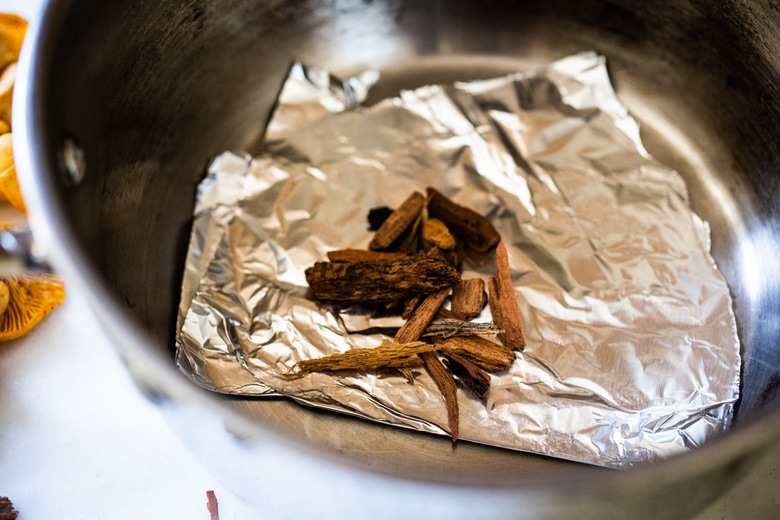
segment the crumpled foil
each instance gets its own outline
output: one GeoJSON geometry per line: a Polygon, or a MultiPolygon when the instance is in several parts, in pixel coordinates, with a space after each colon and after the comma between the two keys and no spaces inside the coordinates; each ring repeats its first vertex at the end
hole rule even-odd
{"type": "MultiPolygon", "coordinates": [[[[465,440],[609,467],[625,468],[690,450],[727,429],[739,391],[740,351],[729,288],[710,255],[709,226],[689,208],[686,185],[678,173],[652,159],[641,143],[638,125],[614,94],[603,56],[583,52],[540,69],[488,80],[422,87],[368,107],[360,106],[379,74],[370,71],[342,82],[322,69],[293,65],[269,125],[264,151],[255,157],[229,152],[215,158],[199,188],[178,319],[177,364],[196,384],[217,392],[248,396],[283,395],[313,406],[412,429],[446,435],[447,416],[440,392],[423,368],[416,371],[414,384],[387,372],[344,375],[317,373],[296,380],[283,377],[299,361],[353,348],[378,346],[386,335],[353,333],[399,322],[355,314],[336,316],[308,298],[304,270],[336,248],[366,248],[371,236],[365,219],[371,207],[399,205],[411,192],[433,186],[457,202],[489,216],[507,244],[515,288],[526,330],[527,346],[507,372],[492,375],[492,386],[484,402],[459,389],[460,437],[465,440]]],[[[467,266],[465,276],[485,276],[478,266],[467,266]]],[[[491,321],[488,309],[474,321],[491,321]]]]}

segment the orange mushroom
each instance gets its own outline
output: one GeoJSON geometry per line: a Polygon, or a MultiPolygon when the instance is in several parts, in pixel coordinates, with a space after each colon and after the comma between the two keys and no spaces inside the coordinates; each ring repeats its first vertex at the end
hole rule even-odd
{"type": "Polygon", "coordinates": [[[47,315],[55,308],[64,302],[65,294],[64,284],[61,279],[53,275],[45,274],[33,274],[35,275],[5,276],[1,283],[7,286],[9,294],[7,307],[0,317],[0,341],[8,341],[19,337],[29,332],[47,315]]]}
{"type": "Polygon", "coordinates": [[[0,134],[0,192],[10,204],[20,211],[26,214],[26,207],[17,178],[13,153],[12,137],[12,133],[0,134]]]}
{"type": "MultiPolygon", "coordinates": [[[[43,318],[64,301],[65,295],[64,285],[61,279],[54,275],[32,272],[21,275],[12,275],[0,274],[0,341],[7,341],[20,337],[34,328],[43,318]]],[[[0,13],[0,201],[7,200],[13,207],[26,214],[26,207],[17,178],[13,152],[13,141],[11,131],[11,107],[17,62],[28,23],[16,15],[0,13]]],[[[14,227],[0,222],[0,231],[11,231],[14,227]]]]}

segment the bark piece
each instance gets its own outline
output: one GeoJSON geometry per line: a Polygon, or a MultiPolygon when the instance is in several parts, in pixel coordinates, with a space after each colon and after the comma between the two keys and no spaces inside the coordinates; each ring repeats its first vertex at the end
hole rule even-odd
{"type": "Polygon", "coordinates": [[[420,192],[413,192],[382,224],[376,232],[372,240],[369,245],[369,249],[374,250],[381,250],[388,249],[418,218],[421,214],[425,204],[425,198],[420,192]]]}
{"type": "Polygon", "coordinates": [[[474,250],[484,253],[494,247],[500,240],[500,236],[492,224],[487,218],[471,209],[454,202],[433,188],[428,187],[427,192],[428,197],[427,206],[429,216],[442,220],[453,234],[474,250]]]}
{"type": "Polygon", "coordinates": [[[362,371],[383,368],[406,368],[420,365],[421,361],[417,354],[434,351],[435,346],[424,342],[416,341],[405,343],[400,343],[392,341],[384,341],[379,347],[371,348],[354,348],[344,352],[318,358],[304,360],[297,362],[288,377],[297,378],[315,372],[329,372],[349,370],[358,370],[362,371]]]}
{"type": "Polygon", "coordinates": [[[353,262],[379,260],[391,260],[410,256],[404,252],[382,251],[373,251],[358,249],[342,249],[329,251],[326,255],[331,262],[353,262]]]}
{"type": "Polygon", "coordinates": [[[498,372],[506,369],[512,365],[516,357],[515,352],[510,348],[480,336],[454,336],[446,338],[434,338],[436,349],[447,355],[452,353],[462,356],[484,370],[491,372],[498,372]]]}
{"type": "Polygon", "coordinates": [[[491,380],[488,373],[467,359],[455,353],[448,353],[443,362],[450,372],[454,375],[482,401],[490,388],[491,380]]]}
{"type": "Polygon", "coordinates": [[[394,338],[397,343],[405,343],[417,341],[434,317],[449,293],[449,287],[430,294],[425,299],[415,310],[399,329],[394,338]]]}
{"type": "Polygon", "coordinates": [[[496,248],[496,275],[489,280],[489,302],[494,322],[503,332],[498,335],[499,340],[505,345],[516,350],[523,350],[526,344],[523,323],[511,278],[507,249],[502,241],[496,248]]]}
{"type": "Polygon", "coordinates": [[[494,335],[500,333],[502,330],[497,328],[491,323],[467,321],[456,318],[440,318],[438,312],[436,317],[428,326],[422,334],[422,338],[430,338],[439,337],[444,338],[453,336],[476,335],[494,335]]]}
{"type": "Polygon", "coordinates": [[[457,398],[457,386],[452,376],[442,363],[434,352],[426,352],[421,354],[426,369],[433,379],[443,396],[447,412],[449,432],[453,443],[458,440],[459,432],[459,408],[457,398]]]}
{"type": "Polygon", "coordinates": [[[472,320],[480,314],[487,303],[487,295],[485,289],[485,281],[481,278],[472,278],[470,279],[462,279],[453,289],[451,309],[455,315],[464,320],[472,320]]]}
{"type": "Polygon", "coordinates": [[[324,301],[347,304],[358,303],[384,303],[401,301],[419,294],[425,294],[454,286],[461,279],[458,271],[445,260],[419,256],[395,259],[352,262],[318,262],[305,271],[306,278],[315,298],[324,301]]]}

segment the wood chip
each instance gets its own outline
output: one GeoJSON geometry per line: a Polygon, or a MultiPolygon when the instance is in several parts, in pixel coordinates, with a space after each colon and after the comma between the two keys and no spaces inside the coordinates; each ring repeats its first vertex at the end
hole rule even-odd
{"type": "Polygon", "coordinates": [[[429,249],[435,247],[443,251],[452,251],[455,247],[455,239],[450,232],[446,225],[440,219],[434,218],[429,218],[424,221],[422,232],[422,244],[425,249],[429,249]]]}
{"type": "Polygon", "coordinates": [[[342,249],[329,251],[326,255],[331,262],[354,262],[363,261],[386,260],[391,260],[410,256],[403,252],[381,251],[373,251],[358,249],[342,249]]]}
{"type": "Polygon", "coordinates": [[[427,294],[445,288],[450,288],[459,282],[460,276],[458,270],[442,259],[419,256],[394,259],[352,262],[318,262],[304,272],[314,297],[322,301],[342,303],[342,304],[399,302],[420,294],[427,294]]]}
{"type": "Polygon", "coordinates": [[[431,344],[419,341],[404,343],[385,341],[380,346],[373,348],[356,348],[327,356],[299,361],[287,376],[291,378],[298,378],[314,372],[329,372],[349,370],[372,370],[382,368],[407,368],[413,366],[420,366],[421,362],[417,354],[433,351],[435,347],[431,344]]]}
{"type": "Polygon", "coordinates": [[[501,329],[496,328],[492,323],[468,321],[455,318],[440,318],[438,312],[436,318],[430,323],[421,336],[423,338],[432,338],[439,337],[444,338],[453,336],[476,335],[495,335],[501,332],[501,329]]]}
{"type": "Polygon", "coordinates": [[[443,361],[448,370],[454,375],[470,390],[480,399],[484,399],[490,388],[491,380],[488,373],[467,359],[455,353],[448,353],[443,361]]]}
{"type": "Polygon", "coordinates": [[[526,344],[524,329],[518,303],[512,282],[507,250],[502,241],[496,248],[496,275],[488,280],[489,296],[489,303],[494,322],[503,332],[498,335],[499,340],[505,345],[515,350],[523,350],[526,344]]]}
{"type": "Polygon", "coordinates": [[[425,198],[420,192],[413,192],[382,224],[376,232],[372,240],[369,245],[369,249],[374,250],[384,250],[389,248],[418,218],[421,214],[425,204],[425,198]]]}
{"type": "Polygon", "coordinates": [[[210,514],[210,520],[219,520],[219,512],[218,501],[215,493],[213,490],[209,490],[206,492],[207,498],[207,502],[206,507],[210,514]]]}
{"type": "Polygon", "coordinates": [[[498,372],[506,369],[512,365],[516,358],[515,352],[510,348],[480,336],[454,336],[446,338],[434,338],[436,349],[447,355],[451,353],[462,356],[484,370],[491,372],[498,372]]]}
{"type": "Polygon", "coordinates": [[[452,376],[442,363],[434,352],[425,352],[420,355],[424,362],[426,369],[436,384],[443,396],[447,412],[449,432],[453,443],[458,440],[459,432],[459,408],[457,398],[457,386],[452,376]]]}
{"type": "Polygon", "coordinates": [[[406,343],[416,341],[419,339],[434,317],[450,292],[449,288],[429,294],[399,329],[394,338],[395,342],[400,343],[406,343]]]}
{"type": "Polygon", "coordinates": [[[500,240],[500,236],[490,221],[484,216],[464,206],[457,204],[433,188],[428,187],[427,192],[428,197],[427,204],[428,213],[430,217],[439,219],[444,222],[450,231],[467,245],[478,252],[485,252],[496,246],[500,240]]]}
{"type": "Polygon", "coordinates": [[[462,279],[453,289],[451,306],[451,310],[455,315],[464,320],[471,320],[475,318],[480,314],[487,303],[487,294],[485,290],[485,281],[481,278],[462,279]]]}

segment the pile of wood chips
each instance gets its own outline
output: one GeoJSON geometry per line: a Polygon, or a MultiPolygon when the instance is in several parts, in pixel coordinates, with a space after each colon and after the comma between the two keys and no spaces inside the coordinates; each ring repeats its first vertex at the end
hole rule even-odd
{"type": "Polygon", "coordinates": [[[460,383],[482,401],[491,385],[490,373],[506,370],[515,360],[515,352],[524,349],[525,339],[522,321],[511,278],[507,250],[490,220],[467,207],[457,204],[433,188],[427,188],[426,195],[415,191],[396,209],[376,208],[367,216],[375,233],[367,250],[348,249],[328,252],[328,262],[318,262],[305,271],[313,299],[331,306],[364,305],[368,308],[379,306],[387,310],[396,309],[405,319],[391,341],[386,341],[378,347],[353,349],[321,358],[299,361],[289,376],[298,377],[315,372],[396,370],[413,383],[413,368],[423,365],[441,391],[447,410],[449,432],[454,443],[458,438],[459,416],[456,385],[460,383]],[[463,265],[468,260],[487,266],[495,265],[495,273],[486,280],[480,277],[462,278],[463,265]],[[490,308],[493,323],[475,322],[487,304],[490,308]],[[449,298],[450,307],[443,306],[449,298]]]}

